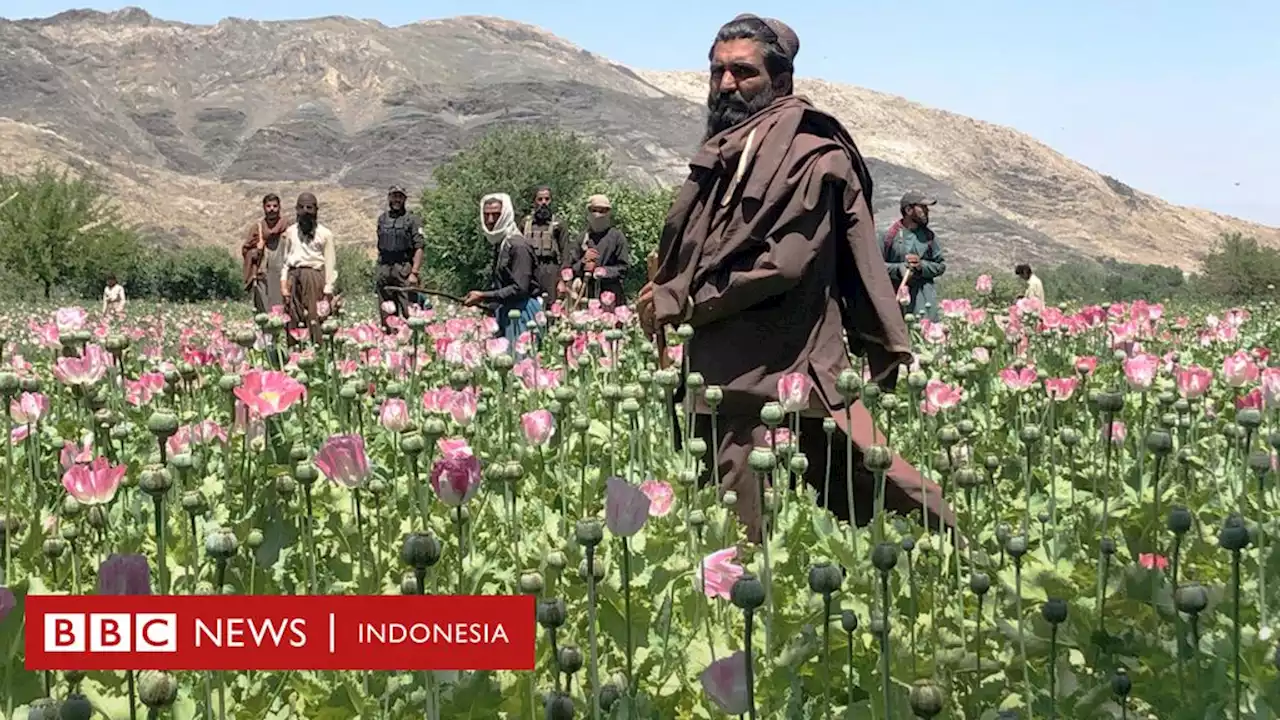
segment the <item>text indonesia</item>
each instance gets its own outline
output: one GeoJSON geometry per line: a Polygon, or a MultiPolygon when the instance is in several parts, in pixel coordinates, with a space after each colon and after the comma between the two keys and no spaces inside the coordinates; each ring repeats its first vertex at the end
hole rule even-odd
{"type": "Polygon", "coordinates": [[[95,596],[33,595],[25,598],[25,665],[28,670],[448,670],[533,670],[535,662],[536,616],[534,596],[95,596]]]}

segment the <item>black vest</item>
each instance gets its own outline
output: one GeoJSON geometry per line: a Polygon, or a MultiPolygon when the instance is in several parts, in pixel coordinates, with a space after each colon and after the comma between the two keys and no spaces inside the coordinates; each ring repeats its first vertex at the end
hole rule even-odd
{"type": "Polygon", "coordinates": [[[560,252],[555,239],[555,235],[559,228],[559,222],[553,219],[548,225],[534,225],[531,215],[526,220],[522,233],[534,251],[535,257],[539,260],[552,260],[559,262],[559,256],[560,252]]]}
{"type": "Polygon", "coordinates": [[[410,254],[413,247],[415,224],[410,213],[406,212],[395,218],[388,212],[382,213],[379,217],[377,227],[378,247],[380,258],[397,261],[401,258],[410,254]]]}

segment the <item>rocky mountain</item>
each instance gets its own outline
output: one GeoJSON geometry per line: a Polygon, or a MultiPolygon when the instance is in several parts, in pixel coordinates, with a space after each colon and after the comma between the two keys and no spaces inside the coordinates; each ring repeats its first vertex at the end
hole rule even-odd
{"type": "MultiPolygon", "coordinates": [[[[517,123],[557,125],[593,139],[609,154],[616,169],[638,183],[675,183],[683,178],[687,158],[701,136],[705,82],[701,73],[656,73],[629,69],[528,25],[487,17],[463,17],[394,27],[339,16],[281,23],[230,18],[208,27],[169,22],[132,7],[113,13],[79,10],[35,20],[0,20],[0,172],[21,172],[43,162],[99,175],[110,185],[127,217],[163,239],[231,245],[257,213],[259,196],[273,190],[287,198],[307,188],[318,192],[325,222],[349,242],[368,242],[387,185],[398,183],[417,188],[429,182],[432,168],[492,126],[517,123]]],[[[855,87],[803,78],[797,90],[842,119],[872,162],[878,211],[895,214],[894,201],[908,188],[934,193],[940,200],[935,223],[953,262],[1053,262],[1081,256],[1173,263],[1189,268],[1216,234],[1236,229],[1280,245],[1280,231],[1203,211],[1173,206],[1088,169],[1018,132],[855,87]]]]}

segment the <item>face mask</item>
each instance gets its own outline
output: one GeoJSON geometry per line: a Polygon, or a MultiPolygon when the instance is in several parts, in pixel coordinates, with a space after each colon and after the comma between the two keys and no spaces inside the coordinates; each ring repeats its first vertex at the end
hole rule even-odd
{"type": "Polygon", "coordinates": [[[611,226],[611,217],[608,215],[591,215],[588,220],[588,225],[591,231],[596,232],[601,232],[607,229],[611,226]]]}

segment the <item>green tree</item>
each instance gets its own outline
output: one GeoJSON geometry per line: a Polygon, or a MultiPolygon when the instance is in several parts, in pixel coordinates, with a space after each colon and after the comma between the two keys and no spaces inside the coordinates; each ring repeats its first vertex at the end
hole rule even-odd
{"type": "Polygon", "coordinates": [[[28,177],[0,176],[0,201],[8,200],[0,210],[0,261],[12,272],[40,284],[46,299],[51,297],[54,288],[63,284],[83,284],[87,271],[100,269],[102,258],[131,250],[136,252],[136,237],[122,225],[99,184],[90,178],[74,177],[42,166],[28,177]]]}
{"type": "Polygon", "coordinates": [[[1274,287],[1280,283],[1280,250],[1262,245],[1253,237],[1234,232],[1222,235],[1202,263],[1202,272],[1195,283],[1206,293],[1234,301],[1244,301],[1274,292],[1274,287]]]}
{"type": "MultiPolygon", "coordinates": [[[[433,171],[434,186],[423,192],[420,212],[426,239],[423,268],[423,284],[439,289],[461,292],[483,286],[487,282],[491,250],[480,232],[480,200],[485,194],[503,192],[511,195],[518,223],[529,210],[535,190],[542,185],[550,186],[560,211],[569,209],[565,202],[583,197],[584,188],[605,182],[609,164],[601,152],[576,135],[552,129],[519,127],[494,129],[433,171]]],[[[580,213],[566,213],[567,231],[574,232],[582,223],[573,221],[580,213]]]]}

